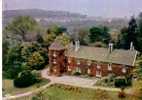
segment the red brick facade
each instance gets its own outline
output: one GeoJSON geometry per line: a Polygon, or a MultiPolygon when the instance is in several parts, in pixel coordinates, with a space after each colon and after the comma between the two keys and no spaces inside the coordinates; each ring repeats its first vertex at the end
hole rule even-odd
{"type": "Polygon", "coordinates": [[[127,66],[118,64],[113,64],[102,62],[93,61],[85,59],[81,59],[70,57],[65,56],[65,51],[64,49],[62,50],[49,50],[49,56],[50,72],[52,74],[57,75],[57,76],[62,74],[63,73],[70,73],[70,74],[74,71],[78,69],[79,70],[81,74],[86,74],[94,76],[99,77],[107,76],[108,74],[112,73],[118,76],[122,75],[129,74],[132,68],[131,66],[127,66]]]}

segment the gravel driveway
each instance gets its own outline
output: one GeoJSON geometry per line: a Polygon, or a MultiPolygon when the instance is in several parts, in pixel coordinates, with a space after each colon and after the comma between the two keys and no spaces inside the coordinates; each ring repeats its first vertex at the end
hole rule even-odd
{"type": "Polygon", "coordinates": [[[42,71],[42,77],[45,78],[50,79],[52,82],[57,83],[69,84],[79,86],[88,86],[86,87],[90,86],[94,86],[92,85],[95,84],[98,79],[96,78],[91,79],[87,78],[83,78],[75,76],[70,76],[64,75],[59,77],[55,76],[49,76],[48,73],[48,69],[46,69],[42,71]]]}

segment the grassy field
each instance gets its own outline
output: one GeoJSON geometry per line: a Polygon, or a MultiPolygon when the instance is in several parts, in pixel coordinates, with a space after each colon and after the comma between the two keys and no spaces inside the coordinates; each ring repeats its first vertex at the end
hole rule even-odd
{"type": "Polygon", "coordinates": [[[3,85],[3,93],[6,94],[4,93],[12,95],[24,93],[35,89],[40,87],[41,86],[42,86],[48,83],[49,81],[50,80],[43,79],[42,81],[31,86],[26,88],[17,88],[13,86],[13,80],[5,79],[2,81],[3,85]]]}
{"type": "Polygon", "coordinates": [[[52,85],[52,86],[47,88],[44,92],[43,95],[44,93],[43,97],[48,98],[48,100],[139,100],[135,98],[130,96],[126,96],[126,98],[124,99],[119,99],[118,97],[118,93],[116,92],[111,92],[99,90],[88,89],[75,87],[63,85],[55,84],[56,85],[52,85]]]}
{"type": "Polygon", "coordinates": [[[40,95],[38,94],[30,96],[24,97],[17,99],[14,100],[18,100],[140,100],[136,98],[131,96],[125,96],[127,97],[123,99],[119,99],[118,97],[118,93],[116,92],[111,92],[100,90],[96,90],[84,88],[75,87],[71,86],[58,84],[53,84],[55,85],[52,85],[46,89],[47,90],[42,91],[40,95]],[[42,97],[42,99],[41,98],[39,99],[32,99],[33,96],[40,97],[42,97]]]}

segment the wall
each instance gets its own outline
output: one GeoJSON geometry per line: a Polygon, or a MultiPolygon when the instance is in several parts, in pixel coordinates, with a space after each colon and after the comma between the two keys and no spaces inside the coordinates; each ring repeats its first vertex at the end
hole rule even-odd
{"type": "Polygon", "coordinates": [[[91,61],[92,62],[90,66],[88,63],[89,61],[84,59],[78,59],[71,57],[67,57],[67,61],[66,65],[68,70],[69,68],[68,72],[70,72],[70,73],[76,69],[76,67],[79,67],[81,70],[82,74],[89,74],[95,76],[96,76],[97,73],[100,73],[102,77],[103,76],[106,76],[111,73],[113,73],[118,76],[124,75],[127,74],[126,75],[130,73],[132,69],[132,67],[130,66],[121,65],[117,64],[111,64],[111,66],[112,70],[108,70],[108,63],[98,62],[91,61]],[[123,67],[124,68],[126,69],[126,72],[127,73],[122,72],[123,67]],[[97,65],[101,66],[99,67],[101,68],[97,68],[97,65]],[[80,64],[76,64],[79,62],[80,62],[80,64]],[[91,71],[88,71],[89,70],[91,71]]]}

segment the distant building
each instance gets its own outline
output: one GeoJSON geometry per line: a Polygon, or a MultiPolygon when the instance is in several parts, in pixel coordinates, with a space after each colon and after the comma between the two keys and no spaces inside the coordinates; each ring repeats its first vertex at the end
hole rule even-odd
{"type": "Polygon", "coordinates": [[[98,77],[101,77],[106,76],[112,73],[118,76],[130,74],[134,66],[137,54],[137,51],[133,49],[128,50],[116,49],[113,48],[113,44],[111,43],[110,43],[108,48],[97,47],[81,46],[80,45],[79,41],[76,41],[74,46],[72,43],[65,47],[59,42],[56,41],[52,43],[49,48],[49,56],[50,74],[56,75],[60,75],[64,73],[71,73],[77,71],[83,74],[86,74],[98,77]]]}

